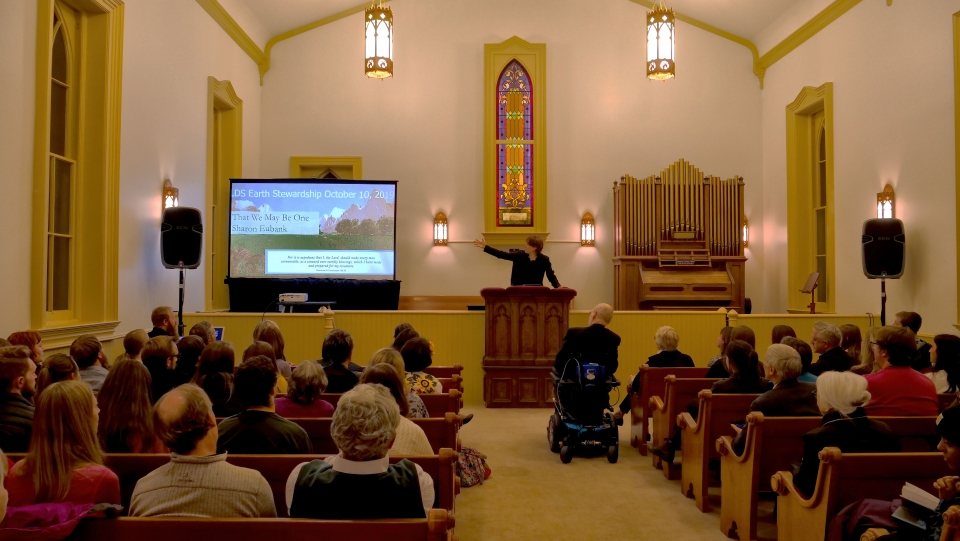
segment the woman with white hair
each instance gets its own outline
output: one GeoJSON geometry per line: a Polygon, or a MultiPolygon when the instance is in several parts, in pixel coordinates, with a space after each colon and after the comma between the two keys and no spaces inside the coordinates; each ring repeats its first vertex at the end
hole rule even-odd
{"type": "Polygon", "coordinates": [[[819,376],[816,383],[818,407],[823,415],[822,426],[809,432],[804,437],[804,456],[793,480],[795,486],[801,493],[810,496],[815,488],[819,467],[819,452],[826,447],[838,447],[842,453],[872,453],[901,452],[901,446],[896,436],[885,423],[868,419],[863,406],[869,402],[871,397],[865,377],[849,372],[828,371],[819,376]]]}
{"type": "Polygon", "coordinates": [[[348,520],[382,518],[425,518],[435,499],[433,479],[417,465],[405,459],[391,465],[387,455],[397,436],[397,428],[400,422],[400,411],[396,401],[383,385],[359,384],[342,396],[332,418],[331,436],[340,451],[338,455],[298,465],[291,473],[286,483],[286,500],[291,518],[303,518],[348,520]],[[383,505],[357,505],[361,501],[371,501],[372,496],[383,505]]]}
{"type": "MultiPolygon", "coordinates": [[[[650,367],[660,368],[667,367],[695,367],[694,362],[690,356],[682,353],[678,350],[679,336],[674,328],[667,326],[662,326],[655,332],[654,339],[659,352],[651,356],[645,364],[650,367]]],[[[630,395],[639,393],[643,376],[638,372],[629,382],[628,393],[615,413],[616,418],[622,418],[630,409],[630,395]]]]}

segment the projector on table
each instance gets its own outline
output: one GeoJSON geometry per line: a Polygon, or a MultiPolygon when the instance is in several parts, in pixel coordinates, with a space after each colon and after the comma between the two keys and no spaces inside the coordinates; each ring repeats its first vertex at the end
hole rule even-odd
{"type": "Polygon", "coordinates": [[[278,304],[289,304],[304,303],[308,301],[308,293],[286,293],[284,294],[280,294],[278,300],[278,304]]]}

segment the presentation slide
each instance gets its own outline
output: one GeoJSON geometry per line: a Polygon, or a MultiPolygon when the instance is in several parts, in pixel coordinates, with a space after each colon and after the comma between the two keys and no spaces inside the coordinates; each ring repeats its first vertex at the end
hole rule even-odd
{"type": "Polygon", "coordinates": [[[311,277],[385,279],[395,279],[395,243],[396,181],[288,180],[235,180],[231,181],[230,247],[229,256],[230,277],[311,277]]]}

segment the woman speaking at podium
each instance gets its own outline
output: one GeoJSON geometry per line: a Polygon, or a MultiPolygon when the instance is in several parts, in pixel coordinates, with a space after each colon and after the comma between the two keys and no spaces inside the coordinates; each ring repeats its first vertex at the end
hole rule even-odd
{"type": "Polygon", "coordinates": [[[484,240],[480,239],[474,240],[474,245],[482,249],[487,253],[501,259],[512,261],[511,286],[534,285],[543,285],[544,274],[555,289],[561,287],[548,257],[542,254],[544,239],[533,234],[527,238],[523,251],[511,252],[501,251],[486,245],[484,240]]]}

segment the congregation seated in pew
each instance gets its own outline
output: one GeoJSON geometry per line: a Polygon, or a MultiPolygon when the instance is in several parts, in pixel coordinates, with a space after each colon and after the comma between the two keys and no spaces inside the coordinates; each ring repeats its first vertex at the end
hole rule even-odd
{"type": "Polygon", "coordinates": [[[809,371],[816,376],[828,371],[849,371],[855,362],[842,347],[842,334],[838,326],[830,322],[818,321],[813,328],[810,343],[813,352],[820,355],[817,361],[811,365],[809,371]]]}
{"type": "MultiPolygon", "coordinates": [[[[727,378],[713,383],[710,389],[713,394],[757,394],[766,392],[771,386],[770,382],[760,377],[757,356],[754,350],[746,341],[734,340],[728,344],[725,354],[724,362],[727,370],[731,375],[727,378]]],[[[673,436],[666,441],[663,445],[649,449],[653,454],[661,458],[668,464],[672,463],[676,452],[680,450],[682,445],[681,435],[682,431],[678,426],[673,432],[673,436]]],[[[696,419],[699,407],[699,399],[695,398],[687,405],[687,412],[696,419]]]]}
{"type": "MultiPolygon", "coordinates": [[[[368,368],[383,363],[393,366],[399,374],[405,374],[405,365],[402,357],[399,351],[391,347],[378,349],[372,356],[368,364],[368,368]]],[[[403,382],[409,408],[407,418],[428,418],[430,414],[423,400],[416,391],[411,388],[409,380],[404,377],[403,382]]]]}
{"type": "MultiPolygon", "coordinates": [[[[749,412],[757,411],[771,417],[816,416],[821,415],[817,404],[815,384],[798,381],[802,368],[799,353],[788,345],[776,343],[768,348],[764,355],[763,363],[766,377],[774,387],[762,394],[750,405],[749,412]]],[[[747,432],[742,430],[734,440],[734,448],[737,454],[743,453],[747,432]]]]}
{"type": "Polygon", "coordinates": [[[286,394],[289,389],[289,383],[287,378],[283,377],[283,366],[289,368],[290,365],[284,361],[278,359],[272,346],[268,343],[264,341],[253,341],[244,351],[242,357],[243,362],[255,356],[265,356],[275,363],[279,375],[276,386],[278,394],[286,394]]]}
{"type": "Polygon", "coordinates": [[[868,416],[936,416],[939,412],[939,401],[934,383],[922,374],[911,367],[916,349],[916,342],[912,330],[894,326],[885,326],[878,331],[876,340],[871,346],[880,371],[865,376],[871,398],[870,402],[864,406],[868,416]]]}
{"type": "Polygon", "coordinates": [[[32,427],[34,420],[35,410],[33,397],[37,386],[36,365],[30,357],[30,351],[24,346],[0,347],[0,449],[4,449],[8,452],[25,452],[30,444],[32,427]]]}
{"type": "Polygon", "coordinates": [[[795,473],[793,483],[803,495],[811,495],[815,486],[820,465],[819,452],[826,447],[837,447],[844,453],[880,453],[901,451],[900,441],[885,423],[869,419],[864,407],[871,399],[866,378],[849,372],[828,371],[821,374],[817,380],[817,404],[823,416],[821,426],[804,435],[804,449],[803,458],[795,473]]]}
{"type": "Polygon", "coordinates": [[[381,385],[359,384],[341,398],[334,414],[331,434],[340,451],[338,455],[301,464],[294,468],[287,481],[286,498],[291,518],[344,519],[396,518],[425,518],[433,505],[435,497],[433,479],[418,466],[406,459],[391,465],[387,454],[397,435],[397,428],[400,422],[400,409],[388,390],[381,385]],[[369,501],[372,494],[379,495],[374,501],[369,501]]]}
{"type": "Polygon", "coordinates": [[[331,417],[334,411],[334,406],[320,397],[327,387],[328,381],[324,370],[319,363],[312,361],[305,361],[296,366],[292,373],[290,385],[287,395],[275,398],[276,413],[286,418],[310,418],[331,417]]]}
{"type": "Polygon", "coordinates": [[[809,344],[804,341],[797,338],[788,336],[782,339],[781,343],[790,347],[797,351],[801,362],[801,375],[797,378],[799,382],[812,383],[816,382],[817,376],[813,374],[809,371],[812,364],[813,352],[809,344]]]}
{"type": "Polygon", "coordinates": [[[717,338],[716,346],[719,350],[719,354],[708,361],[707,366],[709,369],[705,377],[718,378],[727,377],[728,375],[723,365],[724,352],[727,345],[731,340],[733,327],[725,326],[721,330],[717,338]],[[711,370],[713,373],[711,376],[711,370]]]}
{"type": "Polygon", "coordinates": [[[938,394],[958,392],[960,385],[960,337],[948,334],[940,334],[935,336],[934,343],[930,351],[931,362],[933,366],[930,372],[925,374],[934,384],[938,394]]]}
{"type": "Polygon", "coordinates": [[[218,417],[228,417],[243,411],[244,405],[233,395],[234,389],[234,381],[235,351],[233,345],[228,342],[215,342],[205,348],[201,354],[193,377],[191,382],[201,387],[212,401],[214,414],[218,417]]]}
{"type": "Polygon", "coordinates": [[[103,466],[103,455],[97,435],[98,407],[90,386],[80,381],[62,381],[49,386],[38,398],[29,448],[26,457],[15,464],[4,481],[6,488],[10,495],[8,505],[14,507],[60,502],[79,504],[95,504],[99,503],[120,504],[120,490],[118,476],[103,466]]]}
{"type": "Polygon", "coordinates": [[[922,530],[893,519],[891,515],[895,508],[894,502],[866,499],[851,505],[853,512],[844,514],[836,519],[838,524],[831,524],[831,528],[854,533],[844,537],[844,541],[859,540],[867,525],[871,526],[885,521],[890,529],[884,533],[893,534],[883,538],[889,541],[941,541],[945,525],[955,529],[960,527],[960,408],[949,408],[937,420],[936,430],[941,439],[936,448],[941,452],[951,474],[943,477],[934,482],[932,487],[922,486],[917,488],[927,491],[931,488],[936,491],[939,502],[931,516],[925,520],[925,529],[922,530]]]}
{"type": "Polygon", "coordinates": [[[310,454],[312,449],[309,437],[304,429],[277,414],[275,410],[275,396],[278,374],[276,366],[268,357],[256,356],[242,363],[238,369],[234,386],[234,395],[245,406],[245,410],[222,421],[219,426],[218,453],[228,452],[236,454],[310,454]]]}
{"type": "Polygon", "coordinates": [[[355,371],[350,369],[354,345],[352,336],[344,330],[336,329],[328,334],[324,339],[322,347],[322,356],[321,365],[324,369],[328,380],[327,393],[343,393],[353,388],[359,381],[359,370],[355,371]]]}
{"type": "Polygon", "coordinates": [[[400,413],[400,418],[396,431],[396,437],[391,448],[391,453],[398,455],[426,455],[433,454],[433,450],[422,428],[413,423],[408,417],[409,407],[401,373],[389,364],[382,363],[366,369],[361,377],[360,383],[373,384],[378,384],[386,388],[397,403],[400,413]]]}
{"type": "MultiPolygon", "coordinates": [[[[658,353],[649,357],[645,365],[651,367],[694,367],[694,363],[691,357],[678,350],[679,336],[674,328],[667,326],[658,328],[653,338],[658,348],[658,353]]],[[[630,411],[630,396],[639,392],[642,384],[642,372],[633,375],[628,383],[628,396],[620,403],[618,417],[630,411]]]]}
{"type": "Polygon", "coordinates": [[[405,368],[405,376],[411,389],[418,394],[441,394],[445,391],[439,379],[423,371],[432,364],[432,345],[428,339],[421,337],[416,337],[407,341],[400,350],[405,368]]]}
{"type": "Polygon", "coordinates": [[[232,465],[226,462],[227,454],[217,452],[218,430],[210,400],[200,388],[192,384],[184,384],[165,394],[157,403],[153,411],[153,420],[160,441],[172,450],[170,462],[138,480],[131,499],[129,515],[142,517],[161,516],[233,517],[273,517],[277,515],[271,489],[265,478],[257,471],[232,465]]]}
{"type": "Polygon", "coordinates": [[[151,381],[150,373],[141,362],[130,360],[123,360],[115,364],[105,380],[98,398],[98,403],[100,411],[98,427],[99,438],[104,451],[108,453],[159,453],[167,450],[155,435],[152,416],[151,381]]]}
{"type": "MultiPolygon", "coordinates": [[[[726,344],[727,346],[731,341],[738,340],[745,342],[754,350],[756,349],[756,337],[754,332],[749,326],[740,325],[731,330],[729,339],[726,344]]],[[[721,361],[713,364],[705,377],[710,378],[717,378],[722,379],[730,377],[730,373],[725,363],[721,361]]]]}
{"type": "Polygon", "coordinates": [[[255,326],[252,337],[254,342],[264,342],[268,344],[273,351],[275,360],[280,376],[289,383],[292,372],[292,365],[286,360],[285,353],[285,342],[278,325],[273,320],[265,320],[260,322],[255,326]]]}

